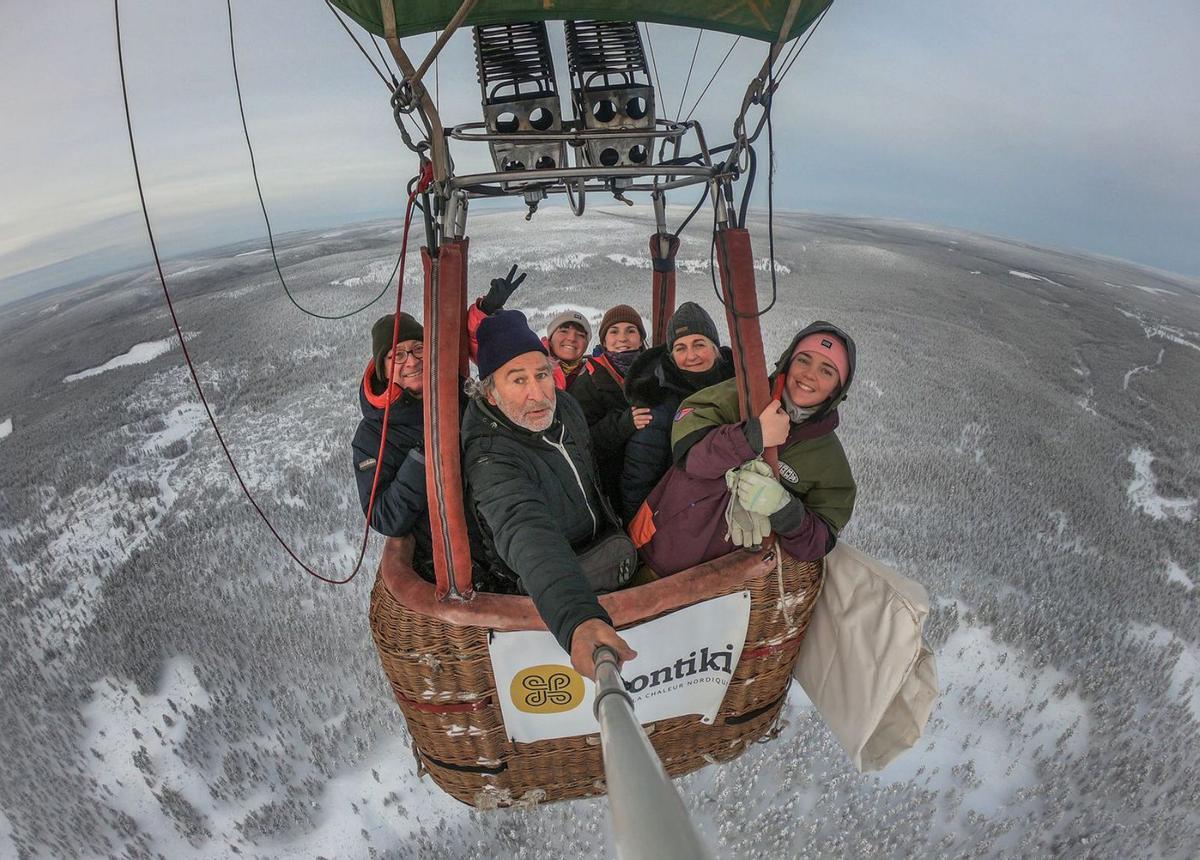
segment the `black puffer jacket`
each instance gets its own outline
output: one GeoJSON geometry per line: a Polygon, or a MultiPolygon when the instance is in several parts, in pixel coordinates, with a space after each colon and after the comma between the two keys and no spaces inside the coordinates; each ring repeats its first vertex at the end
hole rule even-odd
{"type": "MultiPolygon", "coordinates": [[[[432,578],[432,539],[428,520],[423,445],[423,401],[404,390],[393,401],[388,416],[388,432],[370,526],[386,536],[414,535],[414,565],[427,578],[432,578]]],[[[382,392],[383,384],[375,378],[373,361],[359,385],[359,399],[362,416],[352,442],[353,464],[362,510],[367,511],[382,431],[386,395],[382,392]]]]}
{"type": "Polygon", "coordinates": [[[586,582],[575,555],[606,527],[605,513],[597,494],[595,471],[586,422],[578,403],[568,394],[557,391],[554,423],[544,433],[533,433],[516,426],[483,400],[472,400],[465,413],[462,432],[464,472],[478,513],[485,546],[520,582],[550,630],[569,654],[572,634],[579,624],[594,617],[612,623],[586,582]]]}
{"type": "Polygon", "coordinates": [[[617,506],[620,495],[621,462],[627,442],[635,430],[628,402],[623,389],[625,380],[609,361],[601,350],[587,359],[584,367],[571,385],[569,391],[582,408],[590,435],[594,455],[599,465],[599,482],[607,498],[617,506]]]}
{"type": "MultiPolygon", "coordinates": [[[[424,578],[431,582],[435,580],[425,476],[423,401],[403,390],[395,397],[388,415],[388,433],[370,526],[386,536],[412,535],[414,539],[413,568],[424,578]]],[[[359,384],[359,399],[362,416],[352,441],[353,465],[361,505],[364,515],[367,511],[382,430],[386,397],[382,392],[383,384],[375,379],[373,361],[359,384]]],[[[475,587],[480,590],[494,590],[495,583],[488,574],[483,543],[469,496],[464,500],[475,587]]]]}
{"type": "Polygon", "coordinates": [[[643,502],[672,464],[671,433],[673,420],[682,400],[702,389],[730,378],[734,375],[732,352],[728,347],[721,347],[718,361],[710,371],[702,374],[683,372],[676,366],[665,344],[650,349],[637,359],[631,368],[625,382],[626,396],[631,406],[650,407],[652,420],[648,426],[634,432],[625,445],[620,481],[619,509],[625,522],[630,522],[643,502]]]}

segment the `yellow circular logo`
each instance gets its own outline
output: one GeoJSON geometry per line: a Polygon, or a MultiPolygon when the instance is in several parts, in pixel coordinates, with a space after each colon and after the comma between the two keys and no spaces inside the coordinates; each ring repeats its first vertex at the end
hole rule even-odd
{"type": "Polygon", "coordinates": [[[511,700],[521,712],[536,714],[549,714],[566,712],[575,708],[582,702],[584,695],[583,678],[569,666],[550,664],[526,668],[516,674],[510,686],[511,700]]]}

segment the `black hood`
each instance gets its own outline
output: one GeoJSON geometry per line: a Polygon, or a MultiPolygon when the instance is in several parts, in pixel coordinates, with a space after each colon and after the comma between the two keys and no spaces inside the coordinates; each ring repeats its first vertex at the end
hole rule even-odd
{"type": "Polygon", "coordinates": [[[841,339],[846,345],[849,365],[847,377],[838,390],[829,400],[822,404],[809,420],[818,419],[837,408],[846,398],[850,386],[854,379],[856,366],[856,346],[854,340],[842,329],[826,321],[818,320],[798,332],[781,354],[769,378],[774,392],[774,386],[781,373],[787,368],[796,345],[805,337],[811,334],[823,332],[832,333],[841,339]]]}

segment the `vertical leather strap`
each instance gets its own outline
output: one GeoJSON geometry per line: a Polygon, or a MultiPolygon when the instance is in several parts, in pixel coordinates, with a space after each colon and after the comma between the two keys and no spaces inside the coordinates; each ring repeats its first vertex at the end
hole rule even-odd
{"type": "Polygon", "coordinates": [[[770,400],[770,392],[758,311],[752,253],[748,230],[731,227],[716,231],[716,252],[736,374],[738,382],[739,405],[743,419],[759,414],[770,400]]]}
{"type": "Polygon", "coordinates": [[[678,236],[661,233],[656,233],[651,236],[649,244],[652,262],[652,345],[660,345],[667,341],[666,325],[675,309],[676,287],[676,270],[675,259],[680,243],[678,236]]]}
{"type": "Polygon", "coordinates": [[[437,596],[440,601],[451,595],[469,596],[473,589],[470,550],[466,524],[460,452],[459,390],[460,384],[461,340],[465,335],[467,238],[445,240],[434,257],[423,247],[425,325],[424,402],[426,452],[426,474],[437,596]]]}

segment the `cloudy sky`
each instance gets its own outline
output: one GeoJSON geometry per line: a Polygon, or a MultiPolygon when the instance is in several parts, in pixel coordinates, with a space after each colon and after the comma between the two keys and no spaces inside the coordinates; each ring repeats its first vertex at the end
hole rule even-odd
{"type": "MultiPolygon", "coordinates": [[[[1200,274],[1200,9],[1195,0],[1163,0],[1133,5],[1102,0],[922,1],[838,0],[788,78],[776,109],[777,206],[788,209],[909,219],[1100,253],[1194,276],[1200,274]]],[[[4,70],[0,101],[0,303],[75,279],[149,261],[126,140],[117,66],[112,4],[95,0],[58,0],[51,4],[8,4],[0,31],[4,70]]],[[[235,35],[247,115],[269,210],[277,232],[399,215],[404,185],[416,166],[394,129],[384,87],[321,1],[234,0],[235,35]]],[[[163,253],[170,256],[264,235],[238,116],[224,0],[177,3],[122,0],[121,14],[133,117],[151,212],[163,253]]],[[[734,105],[765,52],[765,45],[742,40],[696,112],[711,144],[727,141],[734,105]]],[[[480,119],[470,35],[461,33],[439,62],[440,103],[449,123],[480,119]]],[[[676,115],[696,32],[652,25],[650,31],[663,81],[659,104],[676,115]]],[[[734,37],[705,33],[683,113],[715,69],[734,37]]],[[[486,167],[486,152],[455,151],[460,170],[486,167]]],[[[561,27],[551,24],[551,38],[561,44],[561,27]]],[[[430,40],[412,39],[414,55],[430,40]]]]}

